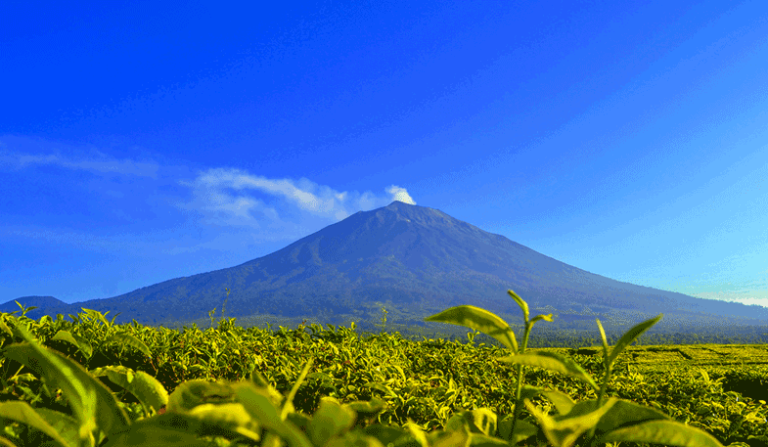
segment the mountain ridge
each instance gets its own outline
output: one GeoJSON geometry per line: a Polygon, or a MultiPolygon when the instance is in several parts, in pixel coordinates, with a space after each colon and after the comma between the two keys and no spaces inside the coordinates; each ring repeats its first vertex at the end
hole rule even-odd
{"type": "MultiPolygon", "coordinates": [[[[490,233],[435,209],[396,201],[387,206],[369,211],[360,211],[269,254],[235,266],[190,276],[171,279],[117,296],[62,305],[55,297],[34,297],[40,308],[27,314],[34,319],[47,315],[78,313],[82,307],[101,311],[122,312],[115,320],[119,325],[135,319],[142,324],[164,324],[171,321],[190,321],[201,318],[227,300],[227,316],[277,315],[290,318],[310,317],[333,322],[342,316],[370,320],[375,310],[386,303],[393,319],[418,320],[456,305],[469,304],[500,314],[519,316],[521,311],[505,292],[510,288],[526,300],[532,309],[552,307],[564,323],[589,320],[594,328],[594,315],[607,320],[619,314],[655,315],[661,313],[693,321],[700,317],[712,322],[724,315],[733,315],[731,321],[762,325],[768,311],[762,307],[708,300],[613,280],[558,261],[500,235],[490,233]],[[228,297],[224,294],[225,287],[232,291],[228,297]]],[[[19,310],[13,299],[0,305],[1,312],[19,310]]]]}

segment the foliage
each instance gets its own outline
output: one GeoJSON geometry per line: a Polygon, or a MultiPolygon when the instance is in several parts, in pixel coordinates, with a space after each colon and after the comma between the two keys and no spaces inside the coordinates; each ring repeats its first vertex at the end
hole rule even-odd
{"type": "MultiPolygon", "coordinates": [[[[311,325],[309,334],[303,323],[291,331],[281,326],[278,331],[241,328],[224,318],[204,331],[195,326],[179,331],[131,324],[119,327],[99,313],[86,308],[70,322],[45,316],[38,323],[24,316],[0,315],[0,381],[0,428],[0,445],[33,446],[43,445],[82,446],[144,445],[142,440],[160,440],[159,445],[403,445],[612,445],[632,446],[650,442],[671,445],[721,446],[721,440],[735,447],[766,440],[765,400],[757,404],[739,391],[724,391],[724,387],[756,380],[758,375],[733,377],[734,369],[714,360],[725,347],[712,349],[713,359],[706,368],[692,369],[688,363],[653,372],[645,367],[681,356],[696,357],[693,348],[628,348],[661,317],[636,325],[609,348],[600,320],[601,349],[529,350],[531,327],[539,321],[551,321],[551,314],[530,318],[528,304],[510,290],[509,294],[523,311],[522,343],[509,325],[488,311],[470,306],[453,307],[429,318],[435,321],[468,327],[504,346],[473,346],[477,332],[466,334],[468,344],[429,339],[418,342],[383,333],[362,340],[352,328],[311,325]]],[[[382,305],[382,330],[386,323],[386,311],[382,305]]]]}

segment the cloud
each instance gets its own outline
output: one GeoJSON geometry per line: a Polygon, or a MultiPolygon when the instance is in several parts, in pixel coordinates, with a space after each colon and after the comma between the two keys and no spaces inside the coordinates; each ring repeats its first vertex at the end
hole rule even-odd
{"type": "Polygon", "coordinates": [[[177,203],[179,207],[186,210],[195,210],[206,215],[206,221],[219,224],[259,226],[260,217],[275,223],[281,222],[280,212],[275,208],[281,203],[284,210],[291,207],[307,214],[317,217],[341,220],[358,211],[364,211],[387,205],[395,200],[411,204],[415,203],[405,188],[393,185],[386,189],[388,196],[375,197],[372,193],[340,192],[326,186],[319,185],[305,178],[297,180],[285,179],[273,179],[248,173],[237,168],[214,168],[201,172],[192,182],[181,180],[179,184],[190,187],[193,192],[193,200],[188,203],[177,203]],[[257,193],[261,193],[267,200],[253,197],[257,193]],[[276,204],[270,205],[265,202],[270,199],[276,204]]]}
{"type": "Polygon", "coordinates": [[[71,153],[75,148],[58,144],[54,144],[44,140],[10,136],[3,136],[0,140],[0,168],[6,166],[16,170],[38,165],[53,165],[68,169],[87,171],[98,174],[111,173],[156,178],[159,168],[158,164],[151,162],[139,162],[125,159],[119,160],[110,157],[94,148],[89,149],[91,153],[96,155],[96,159],[94,158],[63,156],[59,153],[62,148],[71,153]],[[27,153],[31,149],[50,151],[52,146],[56,150],[57,154],[35,155],[18,152],[13,152],[3,149],[10,144],[15,147],[22,147],[27,153]]]}
{"type": "Polygon", "coordinates": [[[52,228],[36,225],[24,224],[26,225],[6,225],[0,226],[0,239],[5,238],[18,241],[23,238],[43,242],[52,245],[75,247],[79,250],[83,250],[101,253],[114,253],[118,251],[128,252],[132,254],[142,254],[149,253],[157,248],[157,244],[140,238],[136,238],[129,235],[116,235],[112,234],[106,236],[87,232],[58,228],[52,228]]]}
{"type": "MultiPolygon", "coordinates": [[[[140,248],[148,251],[152,243],[162,252],[169,250],[179,253],[220,247],[221,251],[238,247],[298,239],[360,211],[366,211],[389,205],[393,201],[416,204],[405,188],[395,185],[388,186],[380,195],[370,192],[340,191],[304,178],[270,178],[234,168],[213,168],[198,170],[185,166],[113,158],[94,148],[83,151],[77,148],[53,142],[22,137],[0,136],[0,170],[10,168],[16,171],[24,171],[24,177],[35,178],[42,166],[55,166],[65,170],[64,176],[73,171],[87,171],[95,175],[86,188],[72,190],[73,222],[59,221],[61,228],[54,228],[4,225],[0,227],[0,237],[44,240],[57,245],[69,245],[92,251],[133,252],[137,246],[134,240],[149,240],[152,234],[163,234],[159,239],[140,248]],[[78,230],[77,210],[91,210],[95,194],[107,196],[101,199],[103,216],[88,214],[88,222],[118,218],[126,225],[136,228],[144,222],[152,224],[140,234],[115,235],[108,225],[78,230]],[[179,227],[196,229],[196,236],[185,237],[186,231],[169,237],[164,228],[177,232],[179,227]],[[110,179],[115,173],[135,178],[128,181],[110,179]],[[180,210],[182,215],[175,215],[168,210],[180,210]]],[[[148,160],[163,159],[161,155],[149,153],[148,160]]]]}

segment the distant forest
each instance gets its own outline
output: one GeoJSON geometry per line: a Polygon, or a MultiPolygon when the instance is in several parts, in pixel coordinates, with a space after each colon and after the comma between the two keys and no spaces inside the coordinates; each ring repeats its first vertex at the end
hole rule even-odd
{"type": "MultiPolygon", "coordinates": [[[[679,345],[702,344],[768,344],[768,326],[735,326],[715,328],[701,325],[687,327],[685,331],[665,330],[653,327],[639,337],[632,345],[679,345]]],[[[476,346],[483,343],[487,346],[503,347],[501,343],[491,337],[464,327],[446,324],[440,324],[445,329],[437,330],[423,326],[424,322],[374,324],[365,321],[355,322],[355,331],[362,337],[383,333],[400,335],[403,339],[420,342],[426,340],[443,340],[452,342],[465,343],[469,342],[467,334],[476,333],[472,341],[476,346]]],[[[598,327],[593,319],[592,324],[595,329],[555,329],[547,328],[548,321],[540,321],[535,324],[529,337],[528,348],[542,348],[553,347],[574,348],[602,346],[598,327]]],[[[193,323],[201,330],[211,327],[217,327],[219,319],[214,319],[212,325],[210,319],[183,323],[179,322],[163,325],[170,329],[183,330],[184,326],[191,328],[193,323]]],[[[295,330],[299,324],[304,323],[305,332],[311,333],[310,327],[313,323],[308,319],[284,319],[279,325],[288,330],[295,330]]],[[[264,317],[254,318],[246,318],[235,320],[235,325],[243,328],[258,327],[265,330],[264,317]]],[[[631,325],[621,328],[610,329],[604,325],[609,345],[614,345],[631,325]]],[[[522,343],[523,330],[522,325],[510,324],[517,338],[518,344],[522,343]]],[[[274,333],[280,331],[278,325],[273,323],[269,328],[274,333]]],[[[349,324],[344,325],[332,325],[338,330],[342,326],[349,328],[349,324]]],[[[320,330],[329,330],[327,325],[322,325],[320,330]]]]}
{"type": "MultiPolygon", "coordinates": [[[[337,331],[343,327],[350,328],[351,321],[355,322],[355,331],[359,336],[366,337],[382,333],[397,334],[404,339],[419,342],[427,340],[467,343],[470,335],[475,331],[465,327],[448,324],[425,322],[416,314],[394,309],[381,313],[378,318],[372,306],[362,318],[329,317],[330,325],[311,317],[288,317],[272,315],[265,315],[231,318],[236,326],[246,329],[254,327],[276,333],[282,329],[294,330],[303,323],[305,332],[312,333],[311,326],[315,323],[317,331],[329,330],[332,325],[337,331]],[[391,321],[386,318],[390,312],[391,321]]],[[[642,335],[633,345],[748,344],[768,344],[768,325],[746,325],[730,324],[717,326],[713,324],[691,323],[683,327],[670,324],[664,325],[663,320],[642,335]]],[[[528,348],[545,348],[549,347],[574,348],[601,346],[600,333],[594,318],[585,318],[570,322],[568,327],[557,327],[558,322],[565,321],[573,315],[555,316],[554,323],[538,321],[533,328],[529,339],[528,348]]],[[[209,317],[191,320],[169,320],[151,323],[139,323],[146,327],[164,328],[182,331],[186,328],[196,327],[201,330],[217,327],[224,318],[215,315],[215,309],[209,313],[209,317]]],[[[627,324],[620,324],[607,318],[601,318],[609,344],[614,345],[625,332],[639,321],[627,324]]],[[[522,343],[523,330],[522,317],[501,314],[496,314],[507,322],[515,333],[518,343],[522,343]]],[[[476,331],[472,343],[479,345],[502,347],[499,341],[476,331]]],[[[106,311],[105,316],[108,321],[114,320],[116,313],[106,311]]],[[[40,318],[30,311],[29,318],[36,320],[40,318]]],[[[15,303],[16,309],[15,317],[22,315],[15,303]]],[[[76,321],[70,313],[66,321],[76,321]]],[[[65,317],[59,312],[53,320],[65,317]]]]}

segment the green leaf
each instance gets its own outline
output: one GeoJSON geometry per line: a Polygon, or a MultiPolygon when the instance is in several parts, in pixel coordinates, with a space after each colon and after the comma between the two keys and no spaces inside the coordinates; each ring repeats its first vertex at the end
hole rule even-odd
{"type": "Polygon", "coordinates": [[[658,444],[667,446],[692,447],[724,447],[717,439],[703,430],[671,420],[654,420],[612,431],[597,439],[597,443],[612,442],[632,442],[658,444]]]}
{"type": "Polygon", "coordinates": [[[168,393],[160,382],[154,377],[142,371],[136,371],[121,365],[98,368],[90,371],[91,375],[98,377],[107,376],[109,380],[125,389],[135,396],[144,407],[150,406],[156,411],[168,404],[168,393]]]}
{"type": "Polygon", "coordinates": [[[452,416],[446,426],[446,430],[456,430],[462,425],[466,427],[472,434],[495,435],[497,427],[497,416],[494,412],[487,408],[479,408],[479,409],[463,411],[452,416]]]}
{"type": "Polygon", "coordinates": [[[245,409],[240,402],[216,404],[209,403],[196,406],[186,415],[196,419],[198,422],[195,433],[198,436],[224,436],[231,439],[237,436],[243,436],[254,441],[259,441],[260,437],[258,433],[259,425],[245,409]]]}
{"type": "Polygon", "coordinates": [[[428,445],[428,443],[425,432],[418,425],[412,422],[409,417],[405,427],[410,435],[415,439],[419,446],[423,446],[428,445]]]}
{"type": "Polygon", "coordinates": [[[535,317],[534,318],[531,322],[532,327],[535,322],[542,320],[550,322],[554,321],[553,320],[551,312],[550,314],[544,315],[539,315],[535,317]]]}
{"type": "Polygon", "coordinates": [[[567,415],[572,409],[576,403],[570,397],[570,396],[557,390],[544,390],[540,393],[553,402],[557,410],[560,415],[567,415]]]}
{"type": "MultiPolygon", "coordinates": [[[[239,401],[252,417],[257,420],[258,424],[266,428],[287,441],[291,445],[299,447],[312,447],[311,443],[305,434],[297,427],[289,421],[283,421],[280,416],[277,409],[270,400],[267,390],[260,389],[251,383],[245,382],[238,383],[233,386],[239,401]]],[[[323,427],[328,431],[331,427],[323,427]]],[[[266,436],[264,441],[267,442],[266,436]]]]}
{"type": "MultiPolygon", "coordinates": [[[[56,445],[63,447],[68,447],[69,443],[65,439],[61,437],[58,430],[32,408],[27,402],[19,401],[9,401],[11,402],[0,403],[0,418],[3,418],[24,424],[33,429],[43,433],[52,438],[56,445]]],[[[70,417],[62,413],[59,413],[64,419],[70,417]]],[[[51,411],[48,413],[55,413],[51,411]]]]}
{"type": "Polygon", "coordinates": [[[72,416],[47,408],[41,407],[43,408],[36,408],[33,410],[48,423],[52,427],[56,430],[60,437],[73,441],[69,444],[77,444],[79,439],[79,433],[80,427],[78,421],[72,416]]]}
{"type": "Polygon", "coordinates": [[[0,329],[5,332],[9,334],[11,337],[13,336],[13,332],[11,330],[5,323],[5,316],[2,317],[4,318],[0,318],[0,329]]]}
{"type": "Polygon", "coordinates": [[[529,324],[530,329],[528,330],[532,329],[535,323],[541,320],[551,322],[553,321],[552,316],[552,314],[549,314],[545,315],[539,315],[535,317],[531,320],[529,324]]]}
{"type": "MultiPolygon", "coordinates": [[[[661,412],[651,408],[643,406],[633,402],[614,398],[615,403],[611,411],[602,417],[596,427],[597,432],[601,435],[612,430],[630,425],[648,422],[654,420],[670,420],[669,416],[661,412]]],[[[575,416],[587,414],[596,410],[597,406],[597,400],[582,401],[575,404],[567,416],[575,416]]]]}
{"type": "Polygon", "coordinates": [[[570,447],[583,434],[588,430],[597,424],[600,419],[610,410],[615,403],[617,399],[610,398],[604,405],[592,412],[582,415],[576,415],[570,414],[553,418],[545,414],[539,410],[528,400],[524,402],[526,407],[533,416],[538,420],[543,431],[549,441],[556,447],[570,447]]]}
{"type": "Polygon", "coordinates": [[[131,346],[135,348],[144,354],[148,357],[152,356],[151,352],[144,342],[139,339],[133,335],[125,332],[119,332],[111,335],[106,338],[103,342],[105,344],[116,343],[124,347],[127,346],[131,346]]]}
{"type": "Polygon", "coordinates": [[[50,340],[59,340],[66,341],[78,348],[85,358],[89,360],[92,355],[92,347],[88,340],[83,337],[64,330],[59,330],[50,340]]]}
{"type": "MultiPolygon", "coordinates": [[[[129,428],[118,433],[110,434],[110,442],[106,446],[127,446],[166,445],[181,446],[184,439],[195,441],[197,437],[208,436],[219,436],[231,440],[238,437],[244,437],[254,441],[259,441],[261,437],[260,433],[261,425],[238,401],[227,403],[203,403],[192,408],[188,411],[177,409],[169,410],[164,414],[135,421],[129,428]],[[161,443],[157,437],[162,435],[168,437],[169,444],[161,443]]],[[[208,442],[204,444],[191,444],[196,445],[214,446],[217,444],[208,442]]]]}
{"type": "Polygon", "coordinates": [[[546,369],[560,373],[570,377],[585,381],[592,386],[595,390],[599,390],[599,387],[592,377],[579,365],[572,360],[560,354],[553,352],[539,352],[535,354],[525,354],[505,357],[498,359],[506,363],[519,364],[546,369]]]}
{"type": "MultiPolygon", "coordinates": [[[[477,434],[473,433],[470,436],[469,444],[452,444],[455,445],[466,445],[480,447],[509,447],[509,443],[505,441],[492,436],[488,436],[483,434],[477,434]]],[[[377,447],[376,444],[369,444],[369,447],[377,447]]]]}
{"type": "Polygon", "coordinates": [[[448,431],[448,435],[443,436],[434,441],[432,445],[434,447],[450,447],[459,446],[466,447],[470,445],[471,439],[472,437],[467,428],[462,425],[459,430],[448,431]]]}
{"type": "Polygon", "coordinates": [[[611,365],[621,352],[628,346],[638,337],[659,321],[662,318],[663,314],[661,314],[656,317],[636,325],[627,331],[621,338],[613,349],[606,363],[606,366],[611,365]]]}
{"type": "Polygon", "coordinates": [[[539,388],[523,384],[521,391],[521,399],[533,399],[539,395],[542,394],[543,390],[539,388]]]}
{"type": "Polygon", "coordinates": [[[97,379],[91,376],[83,366],[57,352],[39,345],[23,324],[16,324],[13,331],[28,342],[24,344],[15,344],[5,347],[4,356],[18,362],[38,374],[50,389],[60,388],[64,397],[68,400],[73,413],[78,420],[81,438],[88,428],[93,426],[107,433],[127,428],[130,424],[130,420],[110,390],[97,379]]]}
{"type": "Polygon", "coordinates": [[[539,428],[533,424],[525,420],[521,419],[517,420],[514,433],[511,433],[512,425],[514,419],[512,415],[508,415],[499,422],[498,430],[499,434],[502,438],[512,442],[512,445],[516,445],[517,443],[537,434],[539,430],[539,428]]]}
{"type": "Polygon", "coordinates": [[[358,421],[365,419],[375,418],[379,414],[387,409],[387,403],[384,401],[376,397],[372,397],[370,401],[353,401],[345,405],[356,412],[358,421]]]}
{"type": "Polygon", "coordinates": [[[128,430],[116,434],[110,435],[109,440],[103,447],[141,447],[149,444],[166,447],[210,447],[217,444],[199,438],[188,430],[178,428],[174,423],[182,422],[187,427],[193,427],[191,423],[187,422],[190,416],[167,413],[153,418],[136,421],[128,430]]]}
{"type": "MultiPolygon", "coordinates": [[[[230,403],[236,400],[234,391],[231,385],[225,383],[213,382],[203,379],[193,379],[180,384],[169,397],[166,410],[169,411],[188,411],[198,405],[206,403],[230,403]]],[[[271,396],[271,402],[278,406],[282,396],[277,393],[277,396],[271,396]]]]}
{"type": "Polygon", "coordinates": [[[345,431],[349,430],[355,423],[356,412],[344,404],[343,406],[331,400],[326,399],[321,401],[319,407],[313,415],[308,427],[307,434],[313,445],[318,446],[325,445],[329,439],[340,434],[345,431]]]}
{"type": "Polygon", "coordinates": [[[466,305],[453,307],[424,319],[424,321],[435,322],[440,322],[462,326],[477,330],[485,334],[494,338],[512,350],[514,354],[518,354],[518,346],[514,333],[506,322],[496,315],[483,309],[474,306],[466,305]]]}
{"type": "MultiPolygon", "coordinates": [[[[90,309],[80,308],[84,311],[95,321],[96,320],[100,321],[105,327],[107,329],[111,328],[110,324],[102,313],[98,311],[90,309]]],[[[107,311],[108,315],[109,311],[107,311]]]]}
{"type": "Polygon", "coordinates": [[[604,363],[608,358],[609,354],[608,349],[608,344],[606,335],[603,327],[599,319],[596,318],[596,323],[599,329],[601,336],[604,358],[604,363]]]}
{"type": "Polygon", "coordinates": [[[294,412],[295,408],[293,404],[293,401],[298,390],[298,389],[304,381],[309,371],[313,362],[313,358],[310,358],[304,367],[302,371],[294,384],[285,400],[281,410],[281,419],[285,420],[288,413],[290,412],[294,412]]]}
{"type": "Polygon", "coordinates": [[[509,289],[508,294],[515,300],[522,310],[524,316],[524,320],[527,324],[529,320],[529,308],[527,304],[520,296],[516,294],[513,290],[509,289]]]}

